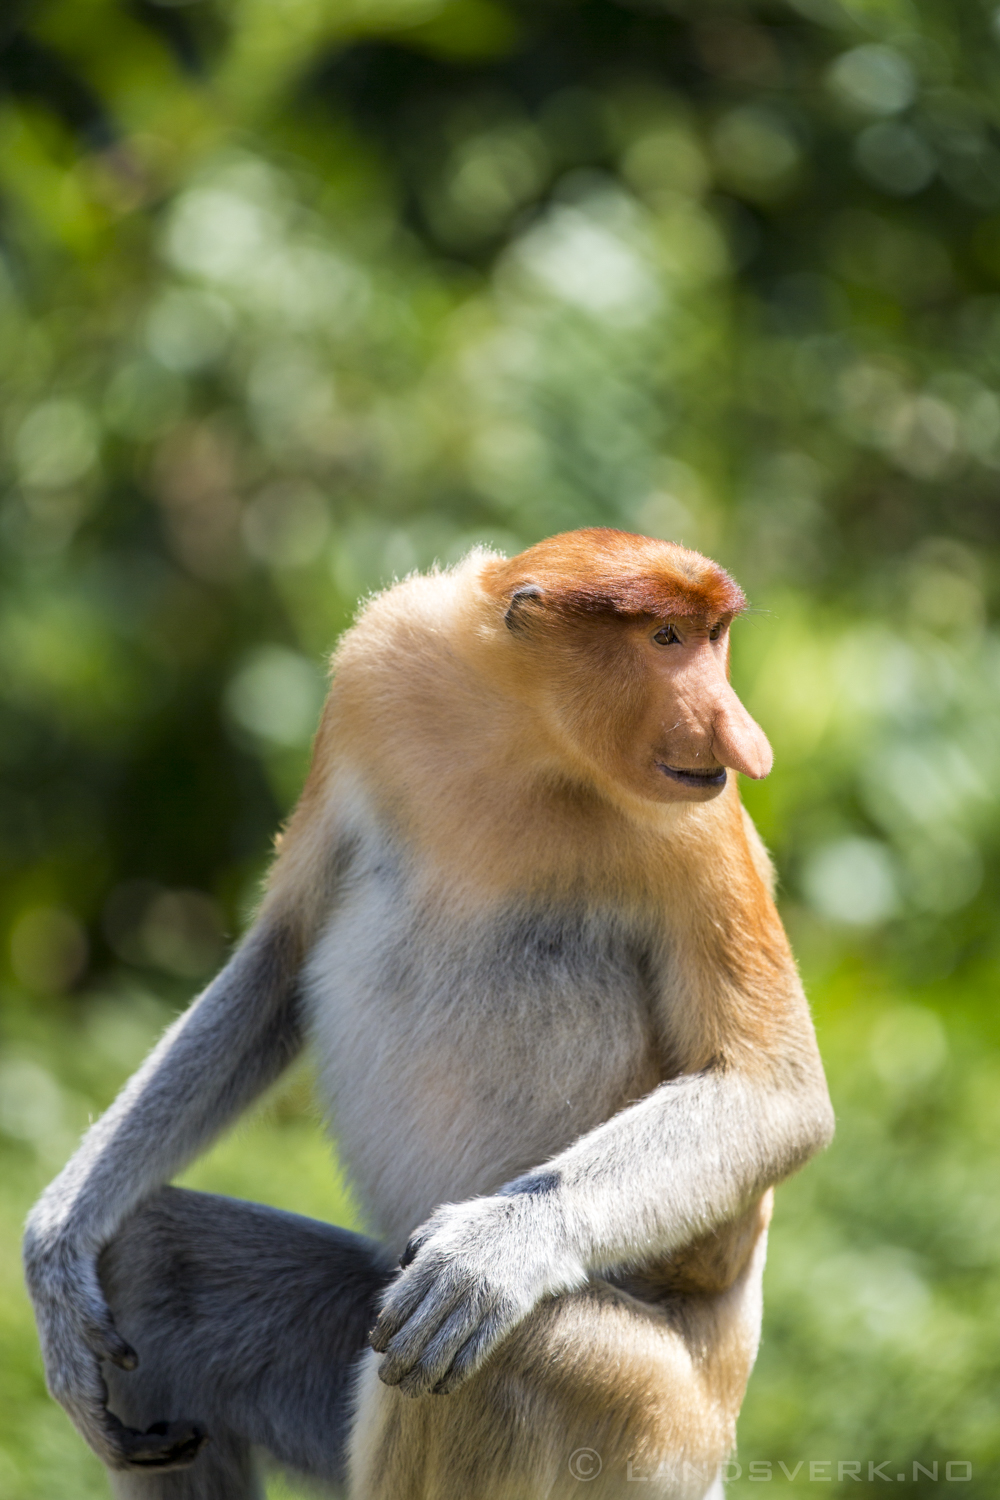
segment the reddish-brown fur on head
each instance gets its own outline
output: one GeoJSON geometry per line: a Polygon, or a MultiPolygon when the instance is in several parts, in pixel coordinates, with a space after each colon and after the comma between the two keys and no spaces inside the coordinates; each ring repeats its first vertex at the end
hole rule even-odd
{"type": "Polygon", "coordinates": [[[732,578],[713,561],[678,544],[652,539],[609,528],[588,528],[548,538],[498,566],[492,574],[489,586],[509,602],[521,591],[535,587],[544,598],[546,607],[564,613],[655,618],[717,618],[738,613],[746,607],[745,595],[732,578]]]}

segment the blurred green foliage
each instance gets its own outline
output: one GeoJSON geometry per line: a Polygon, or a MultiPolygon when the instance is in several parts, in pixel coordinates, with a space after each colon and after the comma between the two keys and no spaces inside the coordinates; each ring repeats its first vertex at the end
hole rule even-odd
{"type": "MultiPolygon", "coordinates": [[[[777,748],[777,771],[746,798],[779,863],[785,914],[809,981],[840,1119],[837,1144],[778,1198],[762,1354],[743,1415],[736,1494],[752,1494],[749,1462],[771,1462],[772,1483],[855,1492],[839,1461],[934,1495],[973,1465],[966,1496],[993,1496],[1000,1455],[997,941],[993,918],[1000,875],[1000,639],[995,628],[1000,487],[1000,13],[978,0],[728,0],[10,0],[0,19],[0,918],[5,935],[0,1013],[0,1497],[105,1495],[104,1477],[45,1394],[17,1259],[18,1225],[32,1197],[248,918],[272,834],[302,779],[328,652],[363,592],[484,540],[509,552],[560,528],[603,522],[672,537],[712,552],[736,571],[756,608],[737,630],[734,675],[777,748]]],[[[351,1221],[299,1077],[190,1173],[189,1181],[351,1221]]]]}

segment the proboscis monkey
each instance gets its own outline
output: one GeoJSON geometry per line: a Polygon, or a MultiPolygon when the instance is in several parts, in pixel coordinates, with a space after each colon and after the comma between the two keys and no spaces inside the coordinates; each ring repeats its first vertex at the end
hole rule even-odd
{"type": "Polygon", "coordinates": [[[220,975],[164,1037],[30,1215],[25,1255],[51,1390],[110,1469],[116,1494],[135,1500],[242,1500],[261,1493],[251,1450],[348,1489],[351,1500],[535,1500],[624,1495],[642,1477],[647,1498],[703,1500],[728,1452],[758,1341],[769,1191],[830,1139],[833,1118],[809,1014],[770,889],[770,865],[729,774],[767,775],[772,752],[728,683],[729,627],[745,598],[721,567],[682,546],[593,528],[554,537],[509,560],[478,550],[452,570],[408,578],[370,601],[340,643],[306,788],[283,837],[257,921],[220,975]],[[308,1040],[316,1057],[339,1148],[375,1240],[257,1206],[163,1186],[287,1066],[308,1040]]]}

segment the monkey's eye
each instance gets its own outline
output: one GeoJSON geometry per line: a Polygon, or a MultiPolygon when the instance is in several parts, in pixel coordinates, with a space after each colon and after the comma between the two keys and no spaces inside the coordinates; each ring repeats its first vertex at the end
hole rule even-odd
{"type": "Polygon", "coordinates": [[[711,628],[709,635],[710,640],[714,641],[720,638],[723,632],[723,626],[721,622],[711,628]]]}
{"type": "Polygon", "coordinates": [[[672,625],[665,625],[656,631],[652,638],[655,643],[659,645],[666,645],[679,643],[680,638],[672,625]]]}

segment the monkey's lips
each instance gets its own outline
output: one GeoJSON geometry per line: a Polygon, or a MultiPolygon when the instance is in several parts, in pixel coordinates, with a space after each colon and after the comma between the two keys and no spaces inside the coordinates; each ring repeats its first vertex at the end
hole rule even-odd
{"type": "Polygon", "coordinates": [[[657,766],[666,776],[679,783],[688,787],[720,789],[726,785],[727,773],[725,766],[713,771],[701,771],[685,768],[676,768],[657,760],[657,766]]]}

